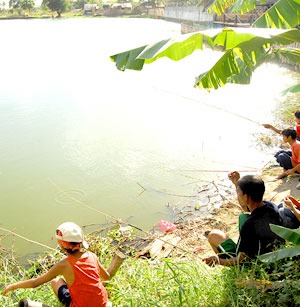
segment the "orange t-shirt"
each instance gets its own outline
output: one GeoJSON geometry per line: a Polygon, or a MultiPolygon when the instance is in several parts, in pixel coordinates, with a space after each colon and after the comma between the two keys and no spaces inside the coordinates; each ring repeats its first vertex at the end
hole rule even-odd
{"type": "Polygon", "coordinates": [[[70,264],[73,270],[74,274],[74,281],[72,285],[68,285],[68,287],[72,301],[70,307],[105,307],[107,303],[107,291],[103,286],[100,280],[100,270],[97,259],[96,260],[96,255],[91,252],[86,252],[82,257],[78,259],[71,255],[66,258],[70,264]]]}
{"type": "Polygon", "coordinates": [[[295,129],[297,133],[297,138],[300,139],[300,125],[297,125],[295,128],[295,129]]]}
{"type": "Polygon", "coordinates": [[[292,152],[292,157],[291,159],[293,167],[297,166],[300,162],[300,143],[299,143],[296,141],[292,144],[291,148],[292,152]]]}

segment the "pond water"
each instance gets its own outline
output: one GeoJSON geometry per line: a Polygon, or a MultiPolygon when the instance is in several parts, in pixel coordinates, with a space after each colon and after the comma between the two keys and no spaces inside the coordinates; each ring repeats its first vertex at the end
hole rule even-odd
{"type": "MultiPolygon", "coordinates": [[[[257,150],[253,133],[262,132],[263,128],[251,121],[224,111],[224,109],[261,123],[271,121],[274,109],[285,99],[280,93],[283,89],[294,84],[295,75],[275,65],[266,65],[257,70],[250,85],[244,86],[229,85],[222,89],[208,93],[193,88],[194,77],[209,68],[221,54],[208,50],[199,52],[177,63],[164,58],[146,67],[142,72],[128,71],[118,72],[108,56],[127,49],[180,34],[180,25],[162,20],[117,18],[79,18],[63,20],[21,20],[1,21],[0,126],[1,135],[0,166],[0,227],[6,228],[33,240],[55,247],[56,243],[53,237],[56,226],[65,221],[73,221],[81,225],[87,225],[85,233],[98,228],[107,221],[104,216],[79,204],[74,198],[91,207],[130,222],[144,229],[150,229],[158,220],[170,218],[166,204],[179,204],[183,199],[168,194],[190,195],[193,191],[189,184],[194,178],[208,180],[217,174],[210,172],[193,172],[187,170],[240,170],[246,167],[259,167],[270,159],[270,154],[257,150]],[[147,187],[148,191],[142,192],[140,185],[147,187]],[[152,189],[160,190],[167,193],[156,193],[152,189]],[[63,193],[71,194],[72,199],[63,193]]],[[[5,238],[1,242],[6,246],[13,244],[17,254],[28,255],[43,249],[20,239],[5,238]]]]}

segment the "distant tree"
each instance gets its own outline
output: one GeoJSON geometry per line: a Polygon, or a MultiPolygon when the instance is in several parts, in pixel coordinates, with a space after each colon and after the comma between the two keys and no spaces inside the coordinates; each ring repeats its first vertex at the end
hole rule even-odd
{"type": "Polygon", "coordinates": [[[9,0],[9,7],[15,9],[20,8],[20,0],[9,0]]]}
{"type": "Polygon", "coordinates": [[[35,4],[34,0],[20,0],[20,6],[23,10],[27,10],[30,11],[34,8],[35,4]]]}
{"type": "Polygon", "coordinates": [[[83,9],[84,5],[86,2],[86,0],[75,0],[71,2],[73,8],[78,9],[83,9]]]}
{"type": "Polygon", "coordinates": [[[58,17],[61,17],[61,13],[65,12],[66,11],[70,8],[70,1],[68,0],[43,0],[43,5],[48,7],[51,11],[56,11],[58,15],[58,17]]]}

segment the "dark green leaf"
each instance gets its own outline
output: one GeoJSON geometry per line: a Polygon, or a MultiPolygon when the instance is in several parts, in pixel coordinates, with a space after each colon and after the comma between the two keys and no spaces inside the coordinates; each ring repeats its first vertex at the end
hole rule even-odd
{"type": "Polygon", "coordinates": [[[259,258],[261,261],[269,263],[277,261],[284,258],[298,256],[296,255],[300,255],[300,247],[297,247],[293,248],[287,248],[279,250],[269,253],[259,256],[259,258]]]}
{"type": "Polygon", "coordinates": [[[300,245],[300,229],[293,229],[285,228],[285,227],[272,224],[270,224],[270,226],[271,230],[279,236],[290,242],[295,244],[296,245],[300,245]]]}

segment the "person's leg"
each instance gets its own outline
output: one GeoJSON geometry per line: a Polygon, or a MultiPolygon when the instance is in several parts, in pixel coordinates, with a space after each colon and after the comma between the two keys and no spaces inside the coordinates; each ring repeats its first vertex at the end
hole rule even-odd
{"type": "Polygon", "coordinates": [[[67,285],[64,279],[63,279],[59,277],[56,278],[51,281],[51,285],[54,292],[57,297],[58,297],[58,290],[61,286],[66,285],[67,285]]]}
{"type": "Polygon", "coordinates": [[[66,283],[64,279],[57,277],[51,281],[51,285],[53,290],[55,294],[63,305],[67,307],[71,305],[70,304],[72,300],[66,283]]]}
{"type": "Polygon", "coordinates": [[[210,232],[208,236],[208,241],[210,244],[215,253],[218,254],[220,253],[218,249],[218,246],[222,243],[228,239],[229,239],[229,236],[221,230],[215,229],[210,232]]]}
{"type": "Polygon", "coordinates": [[[276,154],[275,156],[277,161],[280,165],[280,166],[284,168],[284,170],[292,169],[293,167],[292,162],[291,164],[291,159],[290,155],[286,152],[285,151],[281,151],[281,152],[276,154]]]}

